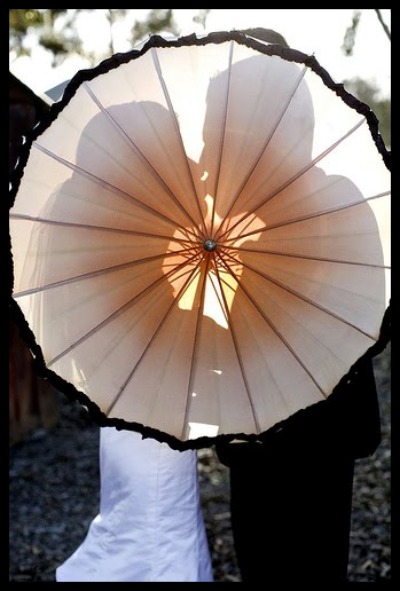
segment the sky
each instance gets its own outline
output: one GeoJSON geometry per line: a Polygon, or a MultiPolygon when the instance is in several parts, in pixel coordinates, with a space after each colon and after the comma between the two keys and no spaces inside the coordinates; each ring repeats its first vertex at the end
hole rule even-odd
{"type": "MultiPolygon", "coordinates": [[[[181,34],[200,33],[221,30],[228,30],[260,26],[273,29],[281,33],[292,47],[309,54],[313,54],[321,64],[337,82],[354,77],[360,77],[373,83],[380,89],[380,97],[385,98],[390,96],[391,64],[391,44],[378,20],[375,9],[360,9],[361,15],[353,56],[347,58],[341,49],[346,29],[351,23],[355,9],[212,9],[208,16],[205,29],[199,24],[194,23],[192,19],[200,9],[174,9],[174,15],[181,34]]],[[[62,66],[52,68],[51,59],[41,48],[33,47],[31,57],[24,57],[10,63],[10,70],[40,96],[47,90],[70,78],[80,69],[88,67],[88,63],[77,58],[67,59],[62,66]]],[[[103,9],[97,9],[89,16],[83,16],[79,23],[79,33],[85,41],[85,49],[93,51],[104,51],[104,40],[108,38],[108,28],[103,9]]],[[[132,19],[143,20],[150,9],[130,10],[131,18],[115,27],[113,32],[117,51],[127,51],[132,47],[126,40],[132,25],[132,19]]],[[[386,24],[391,30],[391,9],[382,9],[381,13],[386,24]]]]}

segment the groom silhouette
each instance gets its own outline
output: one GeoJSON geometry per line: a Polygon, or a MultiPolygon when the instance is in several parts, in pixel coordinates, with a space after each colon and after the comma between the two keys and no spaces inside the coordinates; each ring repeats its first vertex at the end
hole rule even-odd
{"type": "MultiPolygon", "coordinates": [[[[219,460],[230,468],[231,514],[235,548],[243,582],[277,581],[282,582],[346,582],[349,547],[354,460],[373,453],[380,441],[380,422],[374,375],[370,358],[358,363],[358,373],[351,383],[338,389],[326,400],[318,404],[310,386],[308,404],[295,402],[301,388],[300,379],[288,396],[287,404],[293,415],[277,429],[266,430],[258,443],[243,442],[218,443],[216,447],[219,460]]],[[[242,243],[235,256],[242,265],[240,284],[234,297],[230,315],[233,323],[239,311],[240,301],[247,296],[257,303],[262,286],[252,269],[254,251],[268,249],[268,232],[262,229],[279,219],[279,208],[274,209],[274,191],[279,191],[277,201],[296,204],[297,196],[308,197],[312,186],[321,188],[320,195],[309,197],[316,210],[332,205],[337,193],[328,186],[335,186],[348,203],[360,198],[359,190],[347,178],[331,175],[328,179],[322,169],[314,166],[285,189],[281,189],[280,172],[287,164],[292,171],[301,170],[310,163],[314,129],[313,105],[306,85],[301,83],[296,91],[296,100],[303,101],[303,117],[297,120],[282,119],[274,132],[274,145],[268,145],[263,155],[247,177],[244,172],[251,153],[258,154],[259,148],[251,150],[252,117],[257,108],[256,95],[261,82],[253,77],[262,72],[263,55],[232,65],[230,73],[223,72],[211,82],[208,93],[207,112],[204,128],[204,144],[208,144],[208,135],[215,134],[215,123],[211,107],[229,83],[234,103],[230,108],[240,108],[240,92],[249,94],[242,129],[230,127],[229,112],[226,120],[230,135],[225,138],[230,148],[235,138],[240,149],[230,163],[236,174],[229,176],[222,160],[219,165],[218,191],[214,196],[215,216],[224,219],[229,216],[249,223],[249,238],[242,243]],[[258,177],[256,173],[263,167],[269,167],[270,174],[258,177]],[[219,198],[222,192],[233,197],[224,201],[223,210],[219,198]],[[235,185],[242,172],[243,181],[235,185]],[[247,69],[245,61],[254,63],[247,69]],[[266,177],[265,187],[260,180],[266,177]]],[[[288,47],[285,40],[276,32],[260,29],[244,30],[249,36],[288,47]]],[[[265,254],[263,263],[258,263],[263,272],[279,272],[279,258],[265,254]]],[[[370,229],[375,223],[368,204],[361,206],[359,214],[370,229]]],[[[295,270],[301,273],[307,262],[299,259],[292,264],[295,270]]],[[[281,289],[281,303],[282,307],[294,297],[281,289]]],[[[317,368],[324,363],[322,346],[314,362],[317,368]]],[[[317,277],[327,271],[322,262],[314,268],[317,277]]],[[[377,294],[383,290],[377,276],[377,294]]],[[[280,289],[272,284],[269,289],[274,292],[280,289]]],[[[273,391],[265,393],[273,398],[273,391]]],[[[265,329],[265,339],[270,338],[265,329]]]]}

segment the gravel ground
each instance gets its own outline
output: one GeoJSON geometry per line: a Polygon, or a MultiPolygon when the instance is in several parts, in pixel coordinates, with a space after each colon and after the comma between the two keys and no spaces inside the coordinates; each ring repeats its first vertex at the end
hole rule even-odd
{"type": "MultiPolygon", "coordinates": [[[[98,511],[99,494],[98,451],[99,429],[88,420],[85,412],[77,405],[68,403],[60,396],[61,416],[58,426],[48,431],[37,429],[25,441],[10,448],[10,495],[9,582],[54,582],[55,568],[73,552],[85,536],[89,523],[98,511]]],[[[390,509],[390,348],[375,361],[375,366],[382,420],[382,443],[372,457],[357,461],[354,484],[349,576],[349,582],[391,582],[390,509]]],[[[199,452],[199,468],[205,520],[212,554],[215,582],[241,582],[240,575],[235,559],[230,523],[228,470],[218,462],[213,448],[199,452]]]]}

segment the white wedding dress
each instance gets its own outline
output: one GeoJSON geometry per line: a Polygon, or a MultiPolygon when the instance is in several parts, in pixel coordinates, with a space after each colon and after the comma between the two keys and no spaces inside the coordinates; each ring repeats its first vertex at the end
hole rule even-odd
{"type": "Polygon", "coordinates": [[[196,451],[173,451],[167,444],[162,444],[150,439],[142,439],[141,435],[127,431],[118,431],[113,427],[100,428],[100,470],[101,482],[100,511],[90,525],[86,538],[73,554],[56,571],[56,582],[213,582],[211,561],[200,502],[196,451]]]}

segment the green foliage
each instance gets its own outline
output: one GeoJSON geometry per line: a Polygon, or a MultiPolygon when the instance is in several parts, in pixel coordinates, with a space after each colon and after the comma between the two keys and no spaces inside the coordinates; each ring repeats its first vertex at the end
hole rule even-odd
{"type": "MultiPolygon", "coordinates": [[[[345,85],[348,90],[373,110],[377,117],[379,122],[379,130],[383,138],[386,145],[390,147],[391,143],[391,103],[390,99],[379,99],[379,89],[372,83],[360,78],[353,78],[355,79],[345,81],[345,85]]],[[[361,15],[360,10],[355,10],[353,16],[351,25],[346,29],[342,49],[346,56],[352,56],[361,15]]],[[[390,42],[391,36],[390,30],[383,19],[380,9],[374,9],[378,20],[390,42]]]]}
{"type": "MultiPolygon", "coordinates": [[[[361,17],[361,10],[354,10],[351,24],[346,30],[342,46],[342,50],[346,56],[352,56],[356,40],[357,33],[361,17]]],[[[387,25],[384,20],[380,9],[366,9],[369,10],[374,10],[376,14],[378,20],[383,30],[390,41],[391,39],[391,33],[387,25]]]]}
{"type": "Polygon", "coordinates": [[[179,30],[173,16],[173,9],[151,9],[147,17],[144,21],[136,21],[132,28],[132,42],[135,43],[144,39],[148,35],[156,34],[162,32],[169,32],[175,35],[179,35],[179,30]]]}
{"type": "MultiPolygon", "coordinates": [[[[128,9],[9,9],[9,47],[11,59],[24,55],[29,55],[32,40],[35,36],[39,45],[51,53],[54,66],[58,64],[68,55],[75,54],[83,55],[93,63],[116,52],[113,26],[126,18],[133,16],[135,11],[128,9]],[[83,44],[77,33],[77,18],[81,12],[90,12],[95,10],[102,13],[109,26],[109,36],[104,39],[104,50],[97,56],[83,52],[83,44]]],[[[179,36],[180,30],[174,18],[173,9],[150,9],[145,20],[135,22],[132,28],[130,41],[134,44],[149,35],[164,32],[168,32],[179,36]]],[[[193,20],[204,27],[208,15],[211,9],[200,9],[193,20]]]]}
{"type": "Polygon", "coordinates": [[[19,55],[29,53],[29,49],[25,46],[24,41],[28,32],[43,25],[43,15],[41,11],[37,9],[9,9],[9,49],[19,55]]]}
{"type": "Polygon", "coordinates": [[[9,9],[9,23],[10,31],[14,33],[21,33],[26,34],[29,27],[37,26],[43,24],[43,16],[40,10],[36,9],[9,9]]]}
{"type": "Polygon", "coordinates": [[[360,100],[368,105],[373,110],[379,121],[379,130],[385,142],[386,146],[390,147],[391,143],[391,103],[390,99],[379,99],[379,88],[363,79],[355,78],[356,79],[346,80],[344,84],[347,90],[356,96],[360,100]]]}
{"type": "Polygon", "coordinates": [[[39,36],[39,43],[53,54],[55,63],[61,61],[60,58],[66,57],[72,53],[81,53],[81,41],[75,34],[67,37],[56,35],[50,32],[46,32],[39,36]]]}
{"type": "Polygon", "coordinates": [[[53,59],[53,64],[56,65],[67,56],[73,53],[82,54],[82,43],[76,32],[75,23],[79,9],[74,10],[62,9],[10,9],[9,16],[10,43],[9,44],[10,52],[17,56],[24,54],[30,55],[30,48],[27,41],[29,34],[34,33],[37,37],[38,41],[41,46],[51,52],[53,59]]]}

